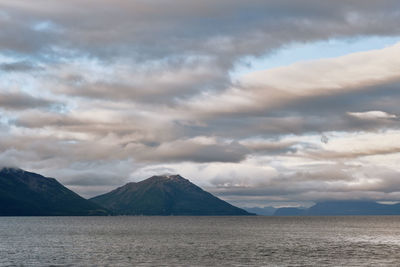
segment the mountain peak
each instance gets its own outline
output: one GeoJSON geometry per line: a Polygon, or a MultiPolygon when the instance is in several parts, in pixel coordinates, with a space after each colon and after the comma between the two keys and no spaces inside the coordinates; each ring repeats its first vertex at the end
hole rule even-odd
{"type": "Polygon", "coordinates": [[[34,215],[49,216],[58,215],[56,216],[89,215],[104,215],[108,212],[101,207],[81,197],[62,185],[55,178],[48,178],[38,174],[30,172],[17,168],[4,167],[0,171],[0,216],[20,216],[18,215],[30,216],[34,215]]]}
{"type": "Polygon", "coordinates": [[[129,215],[252,215],[247,212],[228,203],[212,195],[189,181],[178,174],[165,174],[163,175],[156,175],[142,181],[135,183],[130,183],[108,193],[92,198],[92,201],[111,210],[116,214],[129,215]]]}
{"type": "Polygon", "coordinates": [[[178,174],[164,174],[162,175],[156,175],[151,177],[150,180],[151,178],[155,179],[172,180],[184,180],[189,181],[178,174]]]}
{"type": "Polygon", "coordinates": [[[0,173],[24,173],[25,171],[19,168],[15,167],[3,167],[0,169],[0,173]]]}

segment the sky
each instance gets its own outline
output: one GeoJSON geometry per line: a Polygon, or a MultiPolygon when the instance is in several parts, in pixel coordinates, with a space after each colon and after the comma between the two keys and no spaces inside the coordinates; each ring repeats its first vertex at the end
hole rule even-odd
{"type": "Polygon", "coordinates": [[[55,178],[84,197],[91,197],[111,190],[128,182],[142,180],[156,174],[178,173],[221,198],[241,207],[264,206],[307,206],[322,200],[349,199],[400,202],[400,88],[400,2],[396,0],[345,0],[341,1],[291,0],[218,0],[189,1],[167,0],[59,0],[1,0],[0,5],[0,166],[17,167],[55,178]]]}

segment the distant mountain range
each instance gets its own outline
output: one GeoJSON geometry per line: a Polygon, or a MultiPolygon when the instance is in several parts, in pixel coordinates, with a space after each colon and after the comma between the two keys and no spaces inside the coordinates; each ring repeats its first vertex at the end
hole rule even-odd
{"type": "Polygon", "coordinates": [[[297,216],[306,215],[305,211],[307,210],[305,209],[289,207],[284,207],[276,210],[273,214],[275,216],[297,216]]]}
{"type": "Polygon", "coordinates": [[[242,208],[249,212],[257,215],[266,216],[270,216],[274,214],[274,213],[277,209],[273,207],[245,207],[247,208],[242,208]]]}
{"type": "Polygon", "coordinates": [[[14,168],[2,168],[0,172],[0,216],[76,216],[99,215],[253,215],[222,200],[205,191],[178,175],[154,176],[139,183],[130,183],[111,192],[94,198],[90,200],[85,199],[65,187],[53,178],[48,178],[37,174],[14,168]]]}
{"type": "Polygon", "coordinates": [[[0,216],[80,216],[95,215],[105,215],[109,213],[106,209],[81,197],[62,185],[56,180],[52,178],[47,178],[37,174],[13,168],[4,168],[0,170],[0,216]]]}
{"type": "Polygon", "coordinates": [[[154,176],[138,183],[129,183],[106,194],[95,197],[90,200],[108,209],[117,214],[130,215],[237,215],[253,215],[242,209],[236,207],[222,200],[203,190],[186,179],[178,175],[164,175],[162,176],[154,176]]]}
{"type": "Polygon", "coordinates": [[[349,201],[341,200],[339,201],[328,201],[316,203],[315,205],[307,209],[295,208],[281,208],[277,209],[274,213],[275,216],[334,216],[357,215],[400,215],[400,204],[382,204],[370,201],[357,201],[351,200],[349,201]]]}

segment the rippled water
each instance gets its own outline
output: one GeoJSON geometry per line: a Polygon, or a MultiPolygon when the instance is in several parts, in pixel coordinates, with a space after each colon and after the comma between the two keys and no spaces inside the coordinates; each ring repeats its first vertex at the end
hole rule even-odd
{"type": "Polygon", "coordinates": [[[203,266],[229,265],[234,266],[250,265],[285,266],[323,265],[342,266],[363,266],[367,265],[396,266],[400,265],[400,217],[386,217],[30,217],[20,218],[0,217],[0,265],[49,266],[47,265],[118,266],[146,265],[203,266]]]}

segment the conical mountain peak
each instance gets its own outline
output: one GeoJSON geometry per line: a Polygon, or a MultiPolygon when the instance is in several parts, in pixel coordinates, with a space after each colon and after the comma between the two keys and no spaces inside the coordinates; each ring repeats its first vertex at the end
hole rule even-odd
{"type": "Polygon", "coordinates": [[[249,213],[222,200],[203,190],[178,174],[161,175],[153,176],[143,181],[135,183],[130,183],[110,192],[91,199],[94,202],[111,210],[116,214],[129,215],[250,215],[249,213]]]}
{"type": "Polygon", "coordinates": [[[184,180],[189,181],[180,175],[178,174],[164,174],[162,175],[156,175],[151,177],[150,179],[154,179],[171,180],[184,180]]]}

